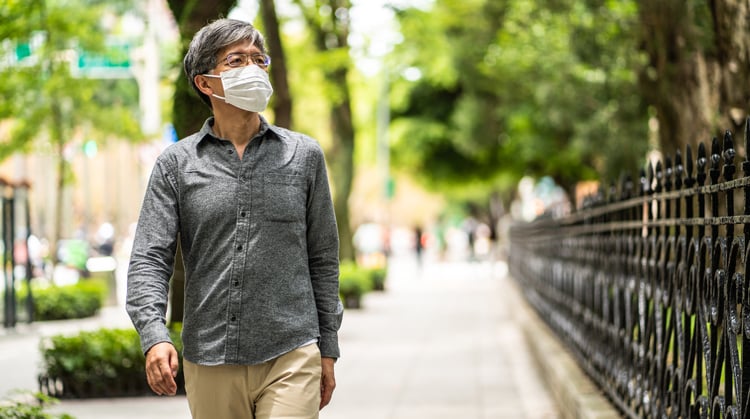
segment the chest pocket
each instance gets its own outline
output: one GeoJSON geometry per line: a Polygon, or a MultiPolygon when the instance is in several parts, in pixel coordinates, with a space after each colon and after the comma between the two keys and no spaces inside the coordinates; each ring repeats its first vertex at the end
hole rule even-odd
{"type": "Polygon", "coordinates": [[[272,173],[268,173],[264,175],[264,208],[265,218],[270,221],[283,222],[302,222],[305,220],[307,196],[305,178],[299,175],[272,173]]]}

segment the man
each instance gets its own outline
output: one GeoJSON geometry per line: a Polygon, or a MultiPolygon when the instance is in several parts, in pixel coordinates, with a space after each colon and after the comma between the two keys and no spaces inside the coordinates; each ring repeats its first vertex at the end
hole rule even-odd
{"type": "Polygon", "coordinates": [[[194,36],[184,60],[184,69],[193,88],[212,109],[213,116],[207,120],[200,131],[167,148],[156,161],[143,202],[129,267],[127,310],[142,340],[149,386],[159,395],[175,395],[178,357],[165,325],[168,289],[178,237],[182,248],[185,273],[185,310],[182,334],[187,399],[194,418],[318,418],[318,411],[328,404],[335,386],[334,362],[339,356],[337,332],[344,312],[338,296],[338,237],[323,153],[318,143],[304,135],[273,126],[258,113],[264,110],[272,91],[267,72],[270,59],[266,54],[263,37],[250,23],[223,18],[204,27],[194,36]]]}

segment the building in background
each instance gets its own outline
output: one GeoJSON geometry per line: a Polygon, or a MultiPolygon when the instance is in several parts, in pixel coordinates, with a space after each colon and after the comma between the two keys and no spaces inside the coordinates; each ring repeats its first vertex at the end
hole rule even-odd
{"type": "MultiPolygon", "coordinates": [[[[169,75],[162,52],[165,45],[178,45],[178,30],[165,0],[143,0],[141,10],[121,16],[107,15],[102,24],[112,32],[108,36],[110,46],[126,53],[124,58],[116,62],[91,56],[81,52],[71,58],[71,71],[81,77],[104,79],[134,79],[138,86],[141,129],[145,135],[143,139],[89,138],[83,130],[76,132],[64,152],[64,158],[70,163],[71,171],[69,181],[64,189],[64,198],[62,239],[71,238],[93,240],[99,227],[106,222],[113,226],[116,239],[128,234],[129,226],[137,220],[146,183],[156,158],[165,146],[175,141],[174,131],[162,115],[163,102],[172,96],[163,90],[172,84],[163,82],[169,75]]],[[[0,178],[13,182],[26,181],[30,184],[31,228],[34,235],[43,238],[52,236],[56,187],[56,155],[36,146],[30,154],[16,154],[0,164],[0,178]]]]}

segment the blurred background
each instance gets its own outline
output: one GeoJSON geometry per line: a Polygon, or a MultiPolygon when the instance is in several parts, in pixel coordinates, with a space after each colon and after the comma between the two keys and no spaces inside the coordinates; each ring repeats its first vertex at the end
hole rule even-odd
{"type": "MultiPolygon", "coordinates": [[[[98,313],[100,300],[81,312],[83,290],[76,287],[70,303],[49,290],[77,285],[94,276],[104,280],[104,306],[119,307],[124,299],[125,272],[143,193],[156,157],[171,144],[197,131],[210,114],[186,82],[181,61],[192,35],[209,21],[224,16],[253,22],[266,36],[274,94],[265,116],[270,122],[310,135],[320,142],[326,154],[341,242],[342,286],[361,294],[365,288],[381,286],[391,259],[411,262],[394,267],[405,278],[445,274],[459,278],[475,275],[468,267],[503,261],[507,228],[511,223],[568,213],[593,194],[630,183],[637,185],[647,163],[730,129],[738,138],[750,108],[750,7],[747,0],[212,0],[0,0],[0,242],[4,330],[11,330],[20,322],[87,317],[98,313]],[[368,269],[374,284],[356,285],[356,267],[368,269]],[[424,260],[438,267],[420,272],[424,260]]],[[[19,365],[5,387],[34,381],[21,361],[38,342],[30,339],[0,360],[19,365]]],[[[181,322],[180,294],[172,294],[170,325],[181,322]]],[[[470,298],[502,294],[488,285],[470,298]]],[[[179,292],[182,272],[176,269],[173,292],[179,292]]],[[[136,336],[132,360],[141,362],[136,336]]],[[[494,265],[481,275],[495,276],[494,265]]],[[[104,325],[120,324],[104,316],[104,325]]],[[[462,288],[447,291],[451,298],[462,288]]]]}
{"type": "Polygon", "coordinates": [[[709,137],[718,127],[737,130],[748,112],[747,28],[740,25],[743,1],[716,2],[551,0],[529,1],[224,0],[202,4],[177,0],[4,0],[0,8],[0,66],[2,103],[0,110],[0,175],[8,188],[28,197],[28,220],[17,210],[14,234],[18,240],[31,234],[28,254],[36,273],[52,279],[59,264],[64,279],[71,264],[80,271],[87,256],[111,256],[127,250],[153,160],[165,147],[198,129],[209,112],[189,89],[180,65],[183,52],[196,29],[222,15],[253,22],[266,34],[275,91],[267,119],[315,137],[326,150],[342,240],[342,260],[352,260],[403,246],[414,247],[418,229],[421,244],[442,257],[486,252],[501,239],[503,217],[530,219],[547,211],[566,211],[604,181],[615,182],[643,167],[649,152],[670,151],[709,137]]]}

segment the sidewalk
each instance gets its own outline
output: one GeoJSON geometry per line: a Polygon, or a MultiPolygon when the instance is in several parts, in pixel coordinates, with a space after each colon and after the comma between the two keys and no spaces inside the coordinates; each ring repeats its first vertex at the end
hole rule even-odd
{"type": "MultiPolygon", "coordinates": [[[[426,264],[420,272],[411,258],[393,260],[390,267],[386,291],[367,294],[361,310],[346,310],[340,336],[342,356],[336,366],[337,386],[332,403],[321,412],[321,419],[449,419],[556,418],[560,415],[536,367],[515,313],[522,301],[506,273],[505,266],[485,263],[460,263],[426,264]]],[[[79,419],[152,418],[191,418],[184,397],[169,398],[145,397],[144,398],[62,401],[51,411],[68,413],[79,419]]],[[[123,310],[108,311],[107,327],[116,327],[127,320],[123,310]]],[[[0,345],[0,367],[5,372],[5,362],[0,345]]],[[[0,336],[0,344],[14,338],[0,336]]],[[[97,321],[89,321],[86,326],[96,325],[97,321]]]]}

